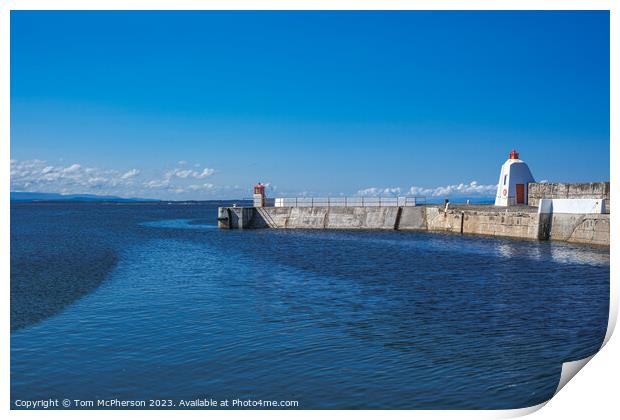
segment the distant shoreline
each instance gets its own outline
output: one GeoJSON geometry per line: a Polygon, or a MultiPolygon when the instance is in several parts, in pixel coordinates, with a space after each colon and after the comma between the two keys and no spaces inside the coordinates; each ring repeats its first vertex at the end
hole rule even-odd
{"type": "Polygon", "coordinates": [[[65,204],[69,203],[74,204],[151,204],[155,205],[160,204],[189,204],[212,203],[242,203],[246,202],[250,204],[251,200],[236,200],[232,199],[212,200],[129,200],[125,199],[117,200],[85,200],[65,199],[49,200],[27,199],[19,199],[17,200],[10,200],[11,204],[65,204]]]}

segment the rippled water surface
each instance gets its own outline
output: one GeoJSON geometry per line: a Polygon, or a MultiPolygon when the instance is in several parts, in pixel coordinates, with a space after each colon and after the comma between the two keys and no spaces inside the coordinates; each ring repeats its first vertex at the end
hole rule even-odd
{"type": "Polygon", "coordinates": [[[561,363],[591,355],[601,346],[607,324],[609,293],[609,250],[565,244],[424,233],[388,231],[218,230],[215,225],[217,203],[184,204],[13,203],[11,211],[11,400],[49,398],[190,399],[194,398],[298,400],[300,408],[519,408],[550,399],[559,381],[561,363]]]}

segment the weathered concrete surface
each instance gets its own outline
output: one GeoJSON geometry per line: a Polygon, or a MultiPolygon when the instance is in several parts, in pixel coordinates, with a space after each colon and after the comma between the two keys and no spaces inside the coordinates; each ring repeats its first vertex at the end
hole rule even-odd
{"type": "Polygon", "coordinates": [[[218,208],[218,225],[220,228],[235,229],[243,229],[252,227],[252,220],[254,212],[254,207],[227,207],[225,208],[218,208]]]}
{"type": "Polygon", "coordinates": [[[230,213],[230,209],[227,207],[219,207],[218,210],[218,227],[223,229],[227,229],[231,228],[230,225],[230,220],[231,216],[230,213]]]}
{"type": "Polygon", "coordinates": [[[256,208],[250,226],[256,228],[264,227],[318,229],[389,229],[443,231],[458,233],[487,235],[534,239],[538,238],[538,214],[534,212],[518,211],[508,212],[504,209],[473,210],[450,209],[446,212],[438,206],[402,207],[397,227],[398,207],[270,207],[256,208]]]}
{"type": "Polygon", "coordinates": [[[444,231],[456,233],[461,233],[461,211],[448,210],[448,212],[444,212],[444,210],[434,206],[425,207],[426,212],[427,230],[432,231],[444,231]]]}
{"type": "Polygon", "coordinates": [[[449,209],[446,213],[441,208],[429,207],[427,209],[428,231],[446,231],[456,233],[484,235],[530,239],[538,239],[539,232],[538,225],[538,213],[524,211],[523,212],[515,211],[508,212],[504,209],[480,211],[476,210],[449,209]]]}
{"type": "Polygon", "coordinates": [[[257,208],[251,223],[252,227],[300,228],[305,229],[394,229],[398,212],[398,207],[265,207],[257,208]]]}
{"type": "Polygon", "coordinates": [[[573,199],[588,198],[595,199],[600,198],[605,200],[605,204],[606,212],[609,212],[610,206],[610,182],[597,182],[593,183],[528,183],[528,205],[533,206],[538,206],[538,202],[541,198],[556,199],[565,199],[569,198],[573,199]]]}
{"type": "Polygon", "coordinates": [[[252,226],[255,228],[262,228],[266,227],[275,228],[285,228],[291,212],[295,208],[289,207],[264,207],[262,208],[256,208],[254,216],[252,220],[252,226]]]}
{"type": "Polygon", "coordinates": [[[379,211],[368,212],[364,211],[369,207],[355,207],[354,209],[362,210],[362,212],[365,216],[365,221],[364,228],[373,229],[395,229],[396,225],[396,220],[399,207],[387,207],[379,208],[379,211]]]}
{"type": "Polygon", "coordinates": [[[328,214],[328,209],[320,207],[312,208],[301,208],[297,207],[291,209],[288,219],[285,224],[285,227],[290,228],[326,228],[326,221],[328,214]]]}
{"type": "Polygon", "coordinates": [[[590,214],[596,213],[599,214],[606,213],[604,206],[605,199],[539,199],[539,212],[552,213],[590,214]]]}
{"type": "Polygon", "coordinates": [[[218,208],[218,222],[221,228],[280,228],[311,229],[386,229],[421,230],[506,237],[536,240],[556,240],[609,246],[609,214],[538,214],[536,208],[525,206],[510,208],[497,208],[493,206],[456,206],[445,211],[442,207],[429,205],[414,207],[274,207],[252,208],[218,208]]]}
{"type": "Polygon", "coordinates": [[[583,243],[610,246],[610,214],[577,214],[553,213],[552,218],[549,239],[577,243],[583,243]]]}
{"type": "Polygon", "coordinates": [[[416,207],[402,207],[400,218],[397,228],[401,230],[427,230],[427,212],[425,206],[420,206],[416,207]]]}
{"type": "Polygon", "coordinates": [[[481,212],[475,211],[473,212],[463,212],[463,233],[509,237],[528,239],[538,239],[538,214],[527,212],[513,212],[489,211],[481,212]]]}

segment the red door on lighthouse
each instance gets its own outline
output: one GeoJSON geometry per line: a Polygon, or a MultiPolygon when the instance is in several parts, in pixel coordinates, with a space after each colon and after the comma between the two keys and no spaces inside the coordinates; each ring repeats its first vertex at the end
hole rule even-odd
{"type": "Polygon", "coordinates": [[[524,193],[524,184],[516,184],[516,203],[519,204],[525,204],[524,193]]]}

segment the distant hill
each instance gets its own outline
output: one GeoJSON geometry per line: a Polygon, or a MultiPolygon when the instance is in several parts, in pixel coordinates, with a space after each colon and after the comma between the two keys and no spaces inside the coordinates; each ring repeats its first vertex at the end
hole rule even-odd
{"type": "Polygon", "coordinates": [[[125,198],[114,196],[87,194],[70,194],[66,195],[55,193],[25,192],[10,192],[10,201],[70,201],[93,202],[101,201],[112,202],[128,202],[151,201],[161,201],[155,199],[125,198]]]}

